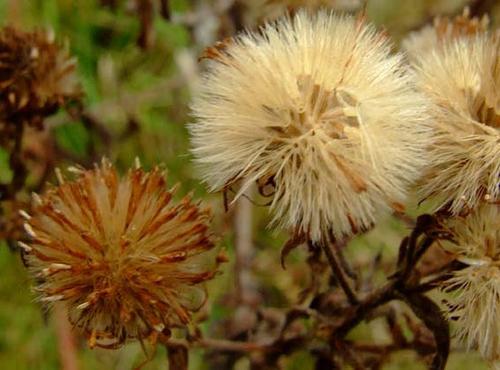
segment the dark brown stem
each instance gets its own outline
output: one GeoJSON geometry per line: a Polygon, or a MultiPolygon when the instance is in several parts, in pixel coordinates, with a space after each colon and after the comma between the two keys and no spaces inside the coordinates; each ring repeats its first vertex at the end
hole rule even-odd
{"type": "Polygon", "coordinates": [[[497,3],[497,0],[474,0],[472,1],[471,1],[469,6],[470,10],[470,16],[472,17],[477,16],[481,16],[488,13],[497,3]]]}
{"type": "Polygon", "coordinates": [[[154,5],[151,0],[136,0],[136,5],[139,18],[140,22],[140,33],[137,42],[139,47],[143,49],[147,49],[152,46],[153,40],[153,32],[154,10],[154,5]]]}
{"type": "Polygon", "coordinates": [[[332,249],[329,243],[325,243],[321,243],[322,246],[330,266],[332,270],[333,275],[338,282],[341,287],[346,295],[349,301],[353,305],[359,304],[359,301],[348,281],[344,271],[342,267],[340,259],[336,253],[332,249]]]}
{"type": "Polygon", "coordinates": [[[168,361],[169,367],[168,365],[169,370],[187,370],[188,368],[189,357],[188,354],[188,345],[179,343],[178,345],[171,343],[166,346],[168,355],[168,361]]]}
{"type": "Polygon", "coordinates": [[[170,20],[171,19],[171,15],[170,10],[169,0],[160,0],[160,13],[162,17],[166,20],[170,20]]]}
{"type": "Polygon", "coordinates": [[[344,240],[340,243],[335,241],[332,241],[331,247],[332,245],[334,252],[338,258],[340,262],[340,264],[343,270],[351,279],[356,280],[358,277],[356,273],[345,257],[342,250],[347,244],[349,240],[344,240]]]}
{"type": "Polygon", "coordinates": [[[397,293],[395,287],[396,283],[395,281],[391,281],[368,296],[358,304],[348,311],[342,323],[337,328],[334,333],[335,337],[342,338],[346,336],[352,328],[353,328],[366,318],[371,311],[379,306],[388,302],[397,297],[397,293]]]}

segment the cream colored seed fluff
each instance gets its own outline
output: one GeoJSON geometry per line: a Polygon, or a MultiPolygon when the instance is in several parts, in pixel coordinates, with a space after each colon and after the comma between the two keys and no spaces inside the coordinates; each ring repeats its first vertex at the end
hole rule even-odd
{"type": "Polygon", "coordinates": [[[439,16],[433,19],[433,25],[428,25],[417,31],[411,33],[402,41],[402,46],[411,59],[417,58],[424,53],[431,52],[434,48],[438,48],[447,42],[455,38],[465,37],[469,37],[479,33],[483,33],[488,30],[489,24],[489,18],[486,14],[479,18],[470,16],[470,10],[467,6],[463,11],[463,13],[452,18],[439,16]]]}
{"type": "Polygon", "coordinates": [[[449,316],[456,318],[457,337],[465,342],[469,348],[478,348],[481,354],[495,366],[500,366],[500,206],[484,204],[467,217],[456,218],[450,221],[450,227],[454,232],[456,244],[449,243],[444,246],[459,255],[457,259],[468,266],[463,269],[455,272],[452,278],[446,283],[446,290],[451,291],[449,316]]]}
{"type": "Polygon", "coordinates": [[[254,182],[274,184],[274,191],[271,207],[274,211],[273,224],[306,232],[315,241],[332,231],[337,238],[370,227],[382,212],[397,207],[405,200],[407,187],[418,177],[420,167],[425,163],[423,147],[428,143],[430,130],[427,124],[427,100],[414,90],[412,78],[403,64],[401,55],[391,53],[391,45],[386,38],[363,20],[327,12],[310,15],[301,11],[295,16],[264,26],[259,33],[242,35],[227,47],[217,60],[211,61],[191,107],[196,121],[190,127],[193,151],[202,176],[214,192],[239,183],[239,196],[254,182]]]}
{"type": "Polygon", "coordinates": [[[454,214],[476,207],[483,200],[498,202],[500,194],[500,79],[499,37],[486,34],[455,39],[430,53],[424,54],[416,61],[422,90],[435,102],[437,108],[435,117],[437,134],[435,142],[430,151],[430,166],[420,189],[422,199],[433,198],[436,203],[436,209],[446,208],[454,214]]]}

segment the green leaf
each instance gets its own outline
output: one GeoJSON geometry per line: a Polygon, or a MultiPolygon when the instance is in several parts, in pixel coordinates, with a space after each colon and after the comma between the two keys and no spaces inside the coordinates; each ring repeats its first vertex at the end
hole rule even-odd
{"type": "Polygon", "coordinates": [[[79,157],[84,157],[86,154],[86,149],[90,139],[89,133],[86,130],[81,122],[77,122],[73,123],[70,123],[59,126],[54,131],[57,143],[65,150],[79,157]]]}

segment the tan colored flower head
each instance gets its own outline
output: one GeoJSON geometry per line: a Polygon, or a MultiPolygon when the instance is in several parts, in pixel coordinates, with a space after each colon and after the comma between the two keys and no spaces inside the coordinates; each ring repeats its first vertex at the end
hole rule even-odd
{"type": "Polygon", "coordinates": [[[6,127],[10,123],[26,122],[36,125],[40,125],[44,117],[52,113],[69,99],[79,96],[80,90],[74,73],[76,64],[74,58],[70,57],[67,47],[63,47],[54,41],[54,35],[50,32],[44,32],[39,30],[32,32],[23,32],[11,27],[5,27],[0,32],[0,127],[6,127]]]}
{"type": "Polygon", "coordinates": [[[500,196],[500,61],[499,53],[500,38],[489,34],[485,34],[466,38],[455,39],[430,53],[423,54],[416,61],[421,88],[434,102],[437,108],[435,113],[436,139],[430,150],[430,166],[420,189],[421,199],[433,198],[437,204],[436,208],[447,209],[454,214],[476,207],[479,202],[485,199],[497,203],[500,196]]]}
{"type": "Polygon", "coordinates": [[[456,320],[457,336],[466,343],[469,348],[478,348],[482,355],[491,362],[500,361],[500,205],[484,205],[466,217],[461,217],[451,221],[450,226],[454,233],[456,245],[448,244],[449,249],[456,253],[459,261],[465,263],[467,267],[454,273],[453,277],[447,281],[445,290],[454,291],[451,300],[449,315],[456,320]]]}
{"type": "Polygon", "coordinates": [[[469,37],[478,34],[484,33],[488,30],[489,22],[489,18],[485,14],[482,18],[474,17],[470,17],[470,10],[467,6],[461,15],[452,18],[439,16],[434,19],[433,24],[422,28],[421,30],[413,32],[403,41],[403,47],[408,53],[411,58],[415,58],[436,48],[441,47],[448,42],[454,39],[462,37],[469,37]]]}
{"type": "Polygon", "coordinates": [[[39,283],[36,288],[43,302],[64,301],[69,313],[70,321],[88,335],[90,346],[116,347],[129,338],[143,338],[166,328],[187,324],[191,313],[201,307],[206,298],[203,282],[212,278],[216,272],[216,257],[210,252],[214,247],[212,235],[209,229],[209,211],[200,208],[187,197],[178,202],[172,201],[173,191],[166,189],[164,174],[157,168],[147,172],[139,168],[131,170],[122,179],[108,162],[92,170],[80,172],[74,181],[60,180],[61,184],[50,189],[41,197],[35,196],[31,215],[27,217],[25,228],[32,240],[28,244],[20,243],[25,250],[28,267],[39,283]]]}
{"type": "Polygon", "coordinates": [[[401,56],[391,54],[391,47],[386,38],[363,20],[322,12],[314,16],[300,11],[296,16],[265,26],[259,34],[247,34],[228,44],[211,63],[192,105],[197,122],[190,126],[193,151],[204,179],[214,191],[241,183],[240,194],[253,183],[274,188],[271,206],[275,213],[274,224],[303,231],[316,241],[330,231],[339,237],[371,226],[380,214],[404,201],[408,184],[415,180],[425,159],[422,150],[429,137],[426,115],[427,103],[424,97],[413,89],[413,80],[404,67],[401,56]]]}

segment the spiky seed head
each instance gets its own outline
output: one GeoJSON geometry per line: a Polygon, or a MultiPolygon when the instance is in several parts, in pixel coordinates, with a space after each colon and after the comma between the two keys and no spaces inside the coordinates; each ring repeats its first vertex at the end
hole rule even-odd
{"type": "Polygon", "coordinates": [[[68,100],[79,97],[81,93],[75,74],[76,62],[69,54],[67,46],[62,45],[55,42],[53,33],[40,30],[29,32],[24,32],[12,27],[4,27],[0,32],[0,129],[7,130],[9,124],[22,123],[26,122],[33,125],[40,126],[44,117],[53,113],[68,100]]]}
{"type": "Polygon", "coordinates": [[[480,352],[485,358],[493,363],[500,364],[500,206],[496,205],[484,204],[467,216],[454,218],[449,223],[449,227],[453,233],[455,243],[444,243],[445,247],[457,254],[457,259],[468,266],[464,269],[454,272],[454,276],[445,283],[445,290],[450,293],[449,309],[448,313],[450,317],[456,320],[457,337],[466,343],[469,348],[478,348],[480,352]]]}
{"type": "Polygon", "coordinates": [[[117,347],[130,338],[144,338],[159,330],[187,324],[192,313],[200,308],[207,297],[203,283],[215,276],[218,261],[214,253],[214,243],[209,227],[209,211],[201,208],[188,197],[176,202],[172,200],[173,192],[167,189],[164,175],[157,167],[148,173],[140,168],[133,168],[122,179],[109,162],[105,161],[91,170],[78,170],[75,180],[69,181],[60,178],[61,183],[34,200],[30,217],[24,226],[32,241],[24,243],[29,269],[38,282],[36,289],[42,302],[62,301],[68,309],[70,321],[88,336],[90,345],[117,347]]]}
{"type": "Polygon", "coordinates": [[[425,159],[423,148],[429,141],[429,128],[426,123],[427,100],[414,90],[412,78],[403,64],[401,54],[392,54],[390,42],[363,20],[322,11],[315,15],[299,12],[296,16],[267,25],[257,34],[244,34],[229,44],[212,60],[192,104],[192,109],[197,121],[190,126],[193,151],[204,179],[214,192],[241,183],[239,195],[253,183],[274,188],[271,206],[275,214],[273,224],[310,234],[310,238],[317,240],[331,232],[338,237],[370,227],[382,213],[394,207],[399,208],[405,199],[407,187],[416,178],[425,159]]]}
{"type": "Polygon", "coordinates": [[[485,33],[488,29],[490,23],[489,18],[486,14],[481,17],[471,17],[469,8],[465,7],[462,14],[458,15],[453,18],[439,16],[433,19],[433,25],[427,25],[420,30],[411,33],[404,39],[402,44],[403,48],[412,59],[429,52],[436,48],[441,47],[451,40],[462,37],[469,37],[478,34],[485,33]]]}
{"type": "Polygon", "coordinates": [[[498,202],[500,195],[500,58],[499,54],[500,38],[494,35],[486,33],[470,37],[454,39],[430,53],[423,54],[417,58],[416,63],[421,88],[436,105],[434,118],[435,122],[436,138],[429,152],[430,164],[419,188],[422,199],[433,198],[437,209],[446,209],[455,214],[476,207],[481,201],[498,202]]]}

